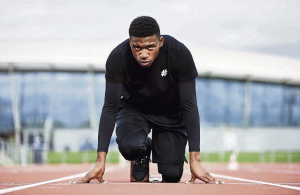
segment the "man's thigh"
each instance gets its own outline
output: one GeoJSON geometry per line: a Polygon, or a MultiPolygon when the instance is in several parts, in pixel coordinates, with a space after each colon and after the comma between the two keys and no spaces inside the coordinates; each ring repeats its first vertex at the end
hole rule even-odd
{"type": "Polygon", "coordinates": [[[140,155],[148,149],[148,145],[147,138],[149,131],[150,133],[150,128],[147,122],[139,113],[134,110],[133,110],[125,108],[119,111],[116,123],[116,131],[118,147],[119,150],[125,159],[129,160],[133,160],[140,156],[140,155]]]}
{"type": "Polygon", "coordinates": [[[151,129],[146,119],[138,112],[132,109],[128,108],[122,108],[119,112],[117,117],[116,126],[116,130],[117,140],[119,140],[119,141],[126,136],[134,133],[142,129],[148,134],[150,133],[151,129]]]}
{"type": "Polygon", "coordinates": [[[185,151],[187,142],[187,137],[184,129],[180,129],[183,131],[177,130],[166,130],[162,127],[156,126],[157,127],[153,127],[152,139],[153,147],[152,155],[153,161],[154,163],[158,163],[170,165],[177,165],[181,164],[185,161],[186,161],[185,155],[185,151]]]}

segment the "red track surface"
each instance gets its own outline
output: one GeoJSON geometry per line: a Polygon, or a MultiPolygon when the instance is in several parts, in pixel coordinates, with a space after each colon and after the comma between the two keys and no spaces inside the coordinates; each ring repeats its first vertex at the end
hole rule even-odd
{"type": "MultiPolygon", "coordinates": [[[[291,194],[300,194],[300,168],[300,164],[240,164],[238,171],[229,171],[226,164],[205,164],[206,169],[211,173],[270,183],[277,184],[284,186],[296,186],[299,190],[291,189],[263,184],[229,179],[222,179],[227,184],[219,185],[205,184],[199,180],[194,184],[185,184],[190,178],[190,174],[188,164],[186,167],[181,182],[177,184],[157,183],[129,182],[129,163],[124,166],[116,165],[107,165],[104,179],[108,181],[108,184],[98,184],[95,180],[88,184],[69,184],[70,179],[36,186],[7,193],[10,194],[53,194],[57,195],[70,194],[107,194],[112,195],[116,194],[121,195],[127,194],[134,195],[149,194],[151,193],[156,195],[161,194],[184,195],[199,194],[203,195],[207,194],[238,195],[243,194],[248,195],[270,194],[274,195],[291,194]]],[[[2,191],[9,188],[13,189],[20,186],[25,186],[60,178],[88,171],[94,165],[90,164],[82,164],[80,165],[40,165],[21,167],[0,167],[0,195],[5,191],[2,191]]],[[[156,166],[152,163],[151,168],[151,174],[157,174],[156,166]]]]}

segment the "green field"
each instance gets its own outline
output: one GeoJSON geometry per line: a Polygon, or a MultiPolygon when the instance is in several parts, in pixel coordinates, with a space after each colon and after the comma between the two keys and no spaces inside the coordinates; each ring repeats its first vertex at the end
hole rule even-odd
{"type": "MultiPolygon", "coordinates": [[[[300,151],[292,152],[279,151],[275,152],[260,152],[262,153],[256,152],[242,152],[237,154],[237,161],[242,163],[245,162],[255,163],[260,162],[264,163],[277,162],[300,162],[300,151]]],[[[201,153],[201,158],[202,162],[229,162],[230,155],[231,154],[227,152],[223,153],[219,153],[215,152],[216,153],[201,153]]],[[[186,153],[187,158],[188,160],[189,153],[186,153]]]]}
{"type": "MultiPolygon", "coordinates": [[[[59,152],[48,152],[47,159],[47,163],[50,164],[73,164],[84,163],[89,162],[87,163],[92,163],[96,162],[96,158],[97,154],[96,151],[89,151],[87,152],[63,152],[65,153],[59,152]]],[[[118,163],[119,161],[119,152],[117,151],[113,151],[108,153],[106,161],[108,162],[106,163],[118,163]]]]}
{"type": "MultiPolygon", "coordinates": [[[[283,151],[279,151],[275,152],[265,152],[261,153],[257,152],[242,152],[237,155],[237,162],[248,162],[255,163],[262,162],[266,163],[273,162],[300,162],[300,151],[287,152],[283,151]]],[[[87,152],[63,152],[65,153],[57,152],[48,152],[47,159],[47,164],[75,164],[88,162],[89,163],[94,163],[96,160],[96,151],[89,151],[87,152]]],[[[229,162],[230,154],[226,152],[224,153],[208,153],[202,152],[201,155],[202,162],[229,162]]],[[[107,156],[106,163],[119,163],[119,151],[110,151],[107,156]]],[[[185,153],[188,160],[189,160],[189,153],[185,153]]]]}

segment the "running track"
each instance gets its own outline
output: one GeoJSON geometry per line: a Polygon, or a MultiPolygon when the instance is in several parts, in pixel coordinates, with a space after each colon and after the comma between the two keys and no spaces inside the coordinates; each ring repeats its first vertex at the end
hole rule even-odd
{"type": "MultiPolygon", "coordinates": [[[[240,164],[238,171],[229,171],[226,164],[204,164],[207,169],[213,176],[226,182],[226,184],[220,185],[205,184],[199,180],[194,184],[185,184],[190,178],[189,165],[185,166],[185,170],[181,182],[176,184],[161,183],[129,182],[129,164],[121,165],[107,165],[104,179],[108,181],[108,184],[100,184],[93,180],[90,184],[70,184],[69,181],[83,176],[94,164],[66,165],[34,165],[23,167],[19,166],[9,167],[0,167],[0,194],[43,194],[47,195],[80,194],[100,194],[119,195],[152,194],[157,195],[161,194],[184,195],[199,194],[204,195],[208,194],[237,195],[250,195],[270,194],[274,195],[291,194],[300,194],[300,164],[258,164],[240,164]]],[[[151,174],[157,174],[156,165],[151,163],[151,174]]]]}

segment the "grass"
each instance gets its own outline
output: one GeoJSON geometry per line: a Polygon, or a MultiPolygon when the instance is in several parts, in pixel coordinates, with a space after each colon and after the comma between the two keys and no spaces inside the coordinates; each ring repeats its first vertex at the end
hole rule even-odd
{"type": "MultiPolygon", "coordinates": [[[[241,152],[237,154],[237,161],[240,162],[245,162],[253,163],[262,162],[266,163],[275,162],[300,162],[300,151],[289,152],[283,151],[278,151],[274,152],[241,152]]],[[[201,156],[202,162],[229,162],[230,154],[229,152],[221,153],[223,152],[217,153],[218,152],[212,153],[207,153],[203,152],[205,153],[201,153],[201,156]]]]}
{"type": "MultiPolygon", "coordinates": [[[[300,162],[300,151],[287,152],[285,151],[278,151],[274,152],[240,152],[237,156],[237,162],[245,162],[255,163],[262,162],[266,163],[275,162],[279,163],[280,162],[300,162]]],[[[47,159],[47,164],[75,164],[87,162],[90,163],[94,163],[96,160],[96,155],[97,155],[95,151],[89,151],[85,152],[48,152],[47,159]]],[[[201,152],[201,158],[202,162],[229,162],[230,153],[226,152],[222,153],[212,152],[208,153],[204,152],[201,152]]],[[[119,163],[119,151],[109,151],[107,156],[106,163],[119,163]]],[[[186,153],[186,157],[189,161],[189,152],[186,153]]]]}
{"type": "MultiPolygon", "coordinates": [[[[92,163],[96,162],[96,158],[97,154],[95,151],[89,151],[85,152],[63,152],[65,153],[59,152],[48,152],[47,159],[47,163],[50,164],[74,164],[83,163],[85,162],[92,163]]],[[[117,151],[113,151],[109,152],[106,159],[107,163],[118,163],[119,161],[119,152],[117,151]]]]}

